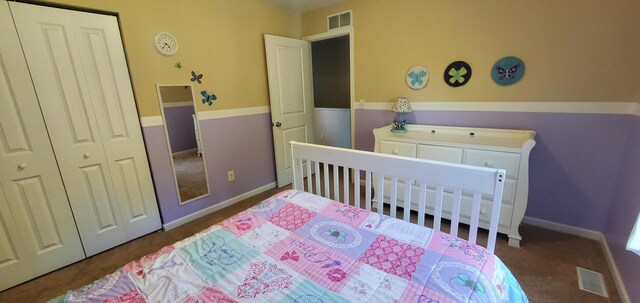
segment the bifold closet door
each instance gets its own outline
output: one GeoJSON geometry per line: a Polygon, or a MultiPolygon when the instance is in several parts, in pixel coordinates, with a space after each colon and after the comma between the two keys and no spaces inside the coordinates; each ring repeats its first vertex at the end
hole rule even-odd
{"type": "Polygon", "coordinates": [[[11,8],[53,146],[86,253],[89,256],[160,228],[160,219],[143,142],[116,17],[19,3],[9,3],[11,8]]]}
{"type": "Polygon", "coordinates": [[[0,1],[0,36],[4,38],[0,46],[0,291],[12,286],[79,260],[85,257],[52,149],[16,31],[6,1],[0,1]]]}

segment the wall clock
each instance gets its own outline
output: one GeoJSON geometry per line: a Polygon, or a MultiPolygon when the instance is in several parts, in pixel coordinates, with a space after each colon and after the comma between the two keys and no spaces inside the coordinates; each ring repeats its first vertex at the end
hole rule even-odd
{"type": "Polygon", "coordinates": [[[160,32],[155,35],[153,40],[155,48],[161,54],[167,56],[172,56],[177,52],[178,48],[178,44],[176,38],[168,32],[160,32]]]}

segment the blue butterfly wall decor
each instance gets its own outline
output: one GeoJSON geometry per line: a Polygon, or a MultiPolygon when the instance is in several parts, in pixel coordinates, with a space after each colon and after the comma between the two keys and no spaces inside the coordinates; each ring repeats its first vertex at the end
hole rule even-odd
{"type": "Polygon", "coordinates": [[[207,104],[210,106],[212,106],[213,101],[217,100],[217,98],[215,94],[210,94],[205,90],[201,91],[201,93],[203,97],[202,102],[203,104],[207,104]]]}
{"type": "Polygon", "coordinates": [[[200,84],[202,83],[201,80],[203,76],[203,74],[197,74],[193,71],[191,71],[192,79],[191,77],[191,82],[196,82],[196,81],[200,84]]]}
{"type": "Polygon", "coordinates": [[[491,72],[493,80],[500,85],[508,85],[516,83],[524,76],[525,70],[525,66],[524,62],[520,59],[516,57],[508,56],[509,57],[504,57],[497,61],[494,65],[491,72]]]}
{"type": "Polygon", "coordinates": [[[417,65],[410,68],[407,73],[406,80],[407,85],[411,88],[415,90],[421,89],[425,87],[429,78],[428,71],[422,66],[417,65]]]}

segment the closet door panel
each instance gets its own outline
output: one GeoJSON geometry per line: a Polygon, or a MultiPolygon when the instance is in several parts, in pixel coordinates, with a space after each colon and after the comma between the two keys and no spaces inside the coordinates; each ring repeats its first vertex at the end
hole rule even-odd
{"type": "Polygon", "coordinates": [[[104,171],[101,165],[91,165],[93,166],[82,167],[84,191],[89,198],[88,202],[94,219],[89,221],[95,223],[95,227],[96,233],[100,234],[105,232],[118,226],[118,220],[112,204],[108,202],[114,198],[110,196],[104,171]]]}
{"type": "Polygon", "coordinates": [[[0,5],[0,35],[4,40],[0,45],[0,170],[0,254],[0,290],[84,258],[84,254],[71,210],[63,185],[29,73],[7,3],[3,1],[0,5]]]}
{"type": "Polygon", "coordinates": [[[27,280],[35,275],[30,268],[28,258],[32,255],[25,251],[21,243],[19,228],[14,220],[6,197],[3,190],[2,185],[0,185],[0,291],[27,280]]]}
{"type": "Polygon", "coordinates": [[[98,125],[109,165],[124,224],[131,239],[161,228],[158,210],[138,117],[117,21],[114,16],[98,15],[72,11],[74,22],[79,29],[77,33],[78,49],[83,61],[83,67],[93,102],[98,125]]]}
{"type": "Polygon", "coordinates": [[[74,27],[71,23],[74,16],[65,10],[18,3],[10,3],[27,62],[29,66],[36,91],[41,98],[40,104],[69,199],[72,207],[86,254],[89,256],[122,243],[128,240],[127,233],[120,216],[120,210],[107,159],[101,140],[101,136],[94,109],[94,101],[90,93],[79,52],[74,27]]]}

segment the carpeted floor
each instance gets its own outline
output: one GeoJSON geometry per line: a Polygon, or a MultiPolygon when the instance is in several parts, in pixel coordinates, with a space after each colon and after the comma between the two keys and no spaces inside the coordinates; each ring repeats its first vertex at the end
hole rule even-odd
{"type": "Polygon", "coordinates": [[[193,153],[174,156],[173,160],[175,168],[176,177],[178,185],[181,201],[185,202],[196,197],[198,197],[208,193],[206,177],[204,167],[204,162],[202,157],[198,156],[196,150],[193,153]]]}
{"type": "MultiPolygon", "coordinates": [[[[621,302],[599,243],[595,241],[524,224],[520,227],[523,239],[521,248],[508,247],[506,236],[499,236],[496,253],[512,271],[521,284],[531,302],[621,302]],[[609,298],[604,298],[578,289],[578,282],[576,274],[576,266],[600,272],[604,275],[609,298]]],[[[78,288],[114,271],[128,262],[136,260],[165,246],[189,236],[211,225],[219,222],[251,206],[276,193],[280,189],[273,189],[240,202],[232,206],[198,219],[166,232],[160,231],[142,237],[7,290],[0,292],[0,302],[42,302],[65,293],[66,290],[78,288]]],[[[479,242],[486,241],[486,233],[481,233],[479,242]]]]}

